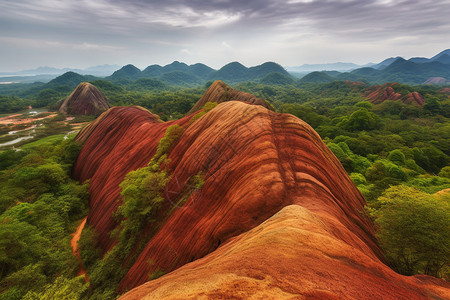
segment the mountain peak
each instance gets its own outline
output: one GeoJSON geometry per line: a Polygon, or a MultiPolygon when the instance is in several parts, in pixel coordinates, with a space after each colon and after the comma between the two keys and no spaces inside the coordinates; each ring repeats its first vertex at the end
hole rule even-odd
{"type": "Polygon", "coordinates": [[[446,55],[444,54],[450,55],[450,49],[445,49],[447,50],[444,50],[439,53],[431,58],[429,59],[431,60],[435,60],[439,59],[442,55],[446,55]]]}
{"type": "Polygon", "coordinates": [[[221,80],[217,80],[210,86],[203,96],[193,107],[188,113],[188,115],[193,113],[197,111],[203,107],[207,102],[211,102],[220,103],[230,101],[239,101],[249,103],[249,104],[260,105],[266,108],[273,110],[267,103],[264,99],[258,98],[251,94],[233,89],[221,80]]]}
{"type": "Polygon", "coordinates": [[[114,72],[114,73],[109,77],[113,79],[126,78],[128,79],[133,77],[142,72],[141,71],[141,70],[131,64],[129,64],[122,67],[122,68],[114,72]]]}
{"type": "Polygon", "coordinates": [[[108,101],[100,91],[93,85],[87,82],[81,82],[77,87],[63,102],[60,106],[59,111],[64,114],[83,115],[99,115],[105,111],[110,108],[108,101]]]}

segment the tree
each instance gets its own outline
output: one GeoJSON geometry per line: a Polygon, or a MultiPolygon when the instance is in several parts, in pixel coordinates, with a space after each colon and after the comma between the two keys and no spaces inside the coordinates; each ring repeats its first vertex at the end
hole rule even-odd
{"type": "Polygon", "coordinates": [[[406,275],[421,273],[438,277],[447,276],[440,271],[449,266],[450,260],[450,197],[449,193],[442,195],[431,195],[414,188],[401,185],[387,189],[378,200],[381,205],[379,209],[372,212],[377,226],[377,233],[388,260],[397,271],[406,275]]]}
{"type": "Polygon", "coordinates": [[[347,121],[346,119],[343,124],[340,124],[346,129],[353,131],[366,130],[370,130],[375,128],[377,124],[377,121],[374,114],[370,112],[365,108],[361,108],[351,114],[347,121]]]}
{"type": "Polygon", "coordinates": [[[450,166],[445,166],[447,167],[442,168],[438,175],[441,177],[443,177],[450,178],[450,166]]]}
{"type": "Polygon", "coordinates": [[[391,151],[388,156],[388,160],[389,160],[393,162],[398,165],[404,165],[405,163],[405,156],[400,150],[396,149],[392,151],[391,151]]]}

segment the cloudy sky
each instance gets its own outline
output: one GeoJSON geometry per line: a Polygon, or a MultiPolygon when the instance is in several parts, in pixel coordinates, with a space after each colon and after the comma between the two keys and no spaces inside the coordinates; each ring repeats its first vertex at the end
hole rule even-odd
{"type": "Polygon", "coordinates": [[[296,66],[308,63],[351,62],[359,63],[378,62],[390,56],[401,56],[408,58],[415,56],[430,57],[445,49],[450,48],[450,0],[206,0],[0,0],[0,71],[13,71],[43,66],[80,68],[103,64],[133,64],[140,68],[153,64],[166,64],[178,59],[189,64],[201,62],[217,68],[231,61],[239,61],[248,67],[272,60],[286,66],[296,66]]]}

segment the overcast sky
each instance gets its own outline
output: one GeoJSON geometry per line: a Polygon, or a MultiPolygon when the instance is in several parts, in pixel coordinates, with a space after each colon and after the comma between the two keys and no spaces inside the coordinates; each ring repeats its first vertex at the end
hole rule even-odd
{"type": "Polygon", "coordinates": [[[378,62],[390,56],[401,56],[408,58],[415,56],[430,57],[450,47],[450,0],[205,0],[10,0],[0,0],[0,71],[13,71],[43,66],[80,68],[103,64],[133,64],[140,68],[153,64],[164,65],[176,60],[190,64],[200,62],[218,68],[231,61],[239,61],[248,67],[268,61],[274,61],[286,66],[296,66],[308,63],[351,62],[358,63],[378,62]]]}

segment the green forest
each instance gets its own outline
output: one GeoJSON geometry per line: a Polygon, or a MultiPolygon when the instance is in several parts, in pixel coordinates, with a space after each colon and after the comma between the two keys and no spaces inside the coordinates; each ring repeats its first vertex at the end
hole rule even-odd
{"type": "MultiPolygon", "coordinates": [[[[324,142],[339,160],[368,203],[364,213],[374,221],[380,243],[386,254],[386,260],[393,269],[404,275],[426,274],[450,281],[450,193],[438,193],[450,187],[450,96],[442,91],[443,86],[397,84],[394,89],[403,96],[416,91],[421,94],[425,102],[423,106],[388,100],[378,104],[371,103],[366,96],[368,86],[344,81],[322,82],[302,82],[285,76],[270,74],[262,79],[233,84],[233,88],[251,93],[268,101],[277,112],[293,114],[306,122],[318,132],[324,142]]],[[[88,212],[88,182],[80,183],[71,179],[71,169],[82,146],[73,141],[73,135],[52,137],[55,132],[47,129],[46,135],[23,146],[20,151],[9,149],[0,150],[0,299],[91,299],[114,298],[114,286],[103,286],[109,281],[117,283],[120,275],[105,264],[110,260],[122,259],[120,249],[128,247],[124,231],[118,235],[120,241],[117,250],[102,260],[94,246],[95,234],[89,230],[84,231],[80,244],[83,259],[92,282],[86,284],[83,277],[77,277],[78,261],[72,254],[70,243],[71,235],[88,212]]],[[[145,78],[115,81],[91,78],[90,82],[104,94],[112,106],[140,105],[159,115],[163,121],[178,119],[185,115],[200,98],[212,83],[175,85],[157,79],[145,78]]],[[[23,109],[30,105],[55,110],[58,101],[68,96],[78,83],[73,74],[58,84],[11,85],[0,89],[0,114],[12,113],[23,109]]],[[[133,238],[146,219],[132,219],[133,212],[139,210],[139,216],[152,216],[151,208],[146,210],[137,200],[143,192],[137,185],[143,180],[154,180],[157,186],[148,197],[152,197],[156,210],[161,200],[159,187],[167,182],[167,174],[156,171],[161,163],[157,157],[146,168],[128,174],[121,186],[124,204],[118,213],[125,219],[123,225],[133,238]]],[[[58,126],[48,122],[46,127],[58,126]]]]}

